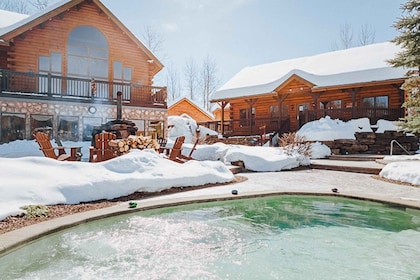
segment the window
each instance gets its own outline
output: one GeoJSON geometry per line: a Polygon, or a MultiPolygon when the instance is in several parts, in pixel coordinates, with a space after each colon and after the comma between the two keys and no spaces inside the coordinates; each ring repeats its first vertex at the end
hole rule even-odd
{"type": "Polygon", "coordinates": [[[331,101],[321,101],[319,105],[320,105],[320,109],[341,109],[342,107],[342,101],[340,100],[333,100],[331,101]]]}
{"type": "Polygon", "coordinates": [[[128,67],[123,67],[123,66],[122,62],[116,61],[113,63],[114,83],[113,95],[115,99],[116,97],[116,92],[121,91],[123,95],[123,100],[129,100],[130,98],[130,86],[132,78],[132,69],[128,67]]]}
{"type": "Polygon", "coordinates": [[[79,126],[78,121],[78,117],[68,116],[59,116],[58,119],[58,137],[63,141],[78,141],[78,128],[79,126]]]}
{"type": "Polygon", "coordinates": [[[363,98],[362,103],[362,107],[371,108],[388,108],[388,96],[378,96],[374,97],[371,97],[363,98]]]}
{"type": "Polygon", "coordinates": [[[92,134],[94,126],[101,126],[102,122],[102,118],[84,117],[83,120],[83,141],[92,141],[92,134]]]}
{"type": "Polygon", "coordinates": [[[148,134],[146,135],[151,136],[155,139],[160,138],[164,138],[164,122],[162,121],[149,121],[148,130],[148,134]]]}
{"type": "MultiPolygon", "coordinates": [[[[67,72],[68,76],[73,77],[87,79],[92,79],[106,81],[108,80],[108,62],[109,50],[108,43],[104,35],[96,28],[89,26],[79,26],[72,30],[68,38],[67,47],[67,72]]],[[[108,88],[106,84],[96,83],[96,96],[101,97],[108,97],[108,88]]],[[[76,90],[80,92],[80,88],[75,85],[78,82],[69,80],[68,83],[68,91],[76,90]]],[[[90,93],[90,82],[86,82],[84,90],[85,94],[90,93]]]]}
{"type": "MultiPolygon", "coordinates": [[[[51,134],[53,127],[53,119],[52,115],[44,115],[32,114],[30,117],[30,128],[31,134],[33,134],[37,131],[39,130],[48,134],[51,134]]],[[[31,136],[32,138],[33,140],[33,136],[31,136]]]]}
{"type": "Polygon", "coordinates": [[[145,121],[143,120],[130,120],[135,123],[136,127],[138,128],[137,132],[143,134],[141,135],[146,135],[145,132],[146,132],[145,129],[145,121]]]}
{"type": "Polygon", "coordinates": [[[240,109],[239,114],[240,122],[240,126],[246,126],[255,125],[255,108],[250,108],[252,109],[240,109]]]}
{"type": "MultiPolygon", "coordinates": [[[[53,52],[50,56],[38,56],[38,70],[39,74],[58,76],[61,76],[62,72],[62,54],[53,52]]],[[[42,93],[61,94],[62,88],[61,79],[57,78],[53,78],[49,79],[46,77],[40,77],[39,80],[38,92],[42,93]]]]}
{"type": "Polygon", "coordinates": [[[23,140],[25,137],[26,132],[25,129],[25,114],[24,114],[3,113],[1,116],[1,142],[8,142],[16,140],[23,140]]]}

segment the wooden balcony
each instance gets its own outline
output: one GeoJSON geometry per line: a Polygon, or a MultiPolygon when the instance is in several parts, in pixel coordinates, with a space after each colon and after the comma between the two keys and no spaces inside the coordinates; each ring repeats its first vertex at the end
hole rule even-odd
{"type": "Polygon", "coordinates": [[[115,104],[118,90],[122,92],[124,106],[135,106],[155,108],[167,108],[167,92],[166,87],[158,87],[138,85],[133,83],[123,82],[117,82],[76,78],[47,74],[16,72],[8,70],[0,69],[0,96],[27,99],[39,99],[59,101],[87,103],[93,102],[107,104],[115,104]]]}
{"type": "MultiPolygon", "coordinates": [[[[221,121],[208,122],[199,124],[219,132],[225,136],[240,136],[259,135],[263,133],[268,133],[277,132],[281,134],[295,130],[291,121],[292,116],[279,119],[279,117],[265,118],[241,119],[225,120],[222,131],[221,121]]],[[[372,126],[380,119],[395,121],[404,116],[404,112],[403,108],[356,108],[333,109],[321,110],[307,110],[300,112],[297,119],[298,123],[293,125],[300,127],[306,123],[312,121],[317,120],[328,115],[333,119],[339,119],[345,121],[353,119],[363,118],[368,117],[372,126]]],[[[292,117],[296,120],[296,115],[292,117]]]]}

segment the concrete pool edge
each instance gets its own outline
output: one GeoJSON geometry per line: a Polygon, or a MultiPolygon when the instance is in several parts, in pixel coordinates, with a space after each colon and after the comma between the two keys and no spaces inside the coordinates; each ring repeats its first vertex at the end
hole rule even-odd
{"type": "Polygon", "coordinates": [[[333,196],[345,198],[364,200],[389,204],[401,207],[410,208],[420,210],[417,200],[411,200],[401,201],[401,199],[385,199],[369,195],[362,195],[354,193],[340,193],[303,191],[260,191],[241,193],[237,195],[233,195],[229,193],[213,195],[206,195],[198,197],[178,197],[172,198],[170,194],[159,199],[155,198],[149,199],[137,200],[138,207],[134,208],[129,208],[127,203],[122,203],[114,206],[83,212],[46,221],[5,233],[0,236],[0,257],[16,250],[34,241],[63,230],[82,224],[105,218],[158,208],[176,206],[186,204],[238,199],[243,199],[256,197],[282,195],[300,195],[323,196],[333,196]]]}

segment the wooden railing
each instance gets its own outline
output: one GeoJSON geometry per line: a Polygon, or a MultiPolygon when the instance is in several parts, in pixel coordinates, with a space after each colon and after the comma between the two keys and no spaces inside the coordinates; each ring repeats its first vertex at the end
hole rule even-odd
{"type": "Polygon", "coordinates": [[[115,103],[116,99],[116,92],[121,91],[122,93],[124,105],[142,106],[149,107],[158,107],[167,108],[167,94],[166,87],[160,87],[146,86],[125,82],[118,82],[77,78],[46,74],[18,72],[8,70],[0,69],[0,94],[6,95],[11,94],[18,97],[26,98],[29,96],[44,99],[60,99],[68,101],[83,102],[89,102],[93,100],[105,103],[115,103]]]}
{"type": "MultiPolygon", "coordinates": [[[[328,115],[333,119],[339,119],[345,121],[367,117],[372,125],[376,123],[379,119],[383,119],[391,121],[395,121],[404,116],[404,110],[401,108],[356,108],[333,109],[321,110],[307,110],[299,113],[298,126],[300,127],[306,123],[312,121],[317,120],[328,115]]],[[[225,120],[224,125],[223,134],[226,136],[236,136],[255,135],[263,133],[265,131],[266,133],[277,132],[281,134],[286,132],[290,132],[290,118],[284,118],[280,120],[277,116],[272,118],[262,118],[225,120]]],[[[209,122],[199,123],[199,124],[221,133],[222,131],[220,121],[209,122]]]]}
{"type": "MultiPolygon", "coordinates": [[[[288,117],[280,119],[277,117],[273,118],[256,118],[244,120],[235,119],[231,120],[224,120],[223,134],[226,136],[237,136],[254,135],[258,135],[264,133],[278,132],[282,133],[290,131],[290,120],[288,117]]],[[[210,122],[202,122],[198,124],[206,127],[220,133],[222,132],[221,125],[221,121],[214,121],[210,122]]]]}

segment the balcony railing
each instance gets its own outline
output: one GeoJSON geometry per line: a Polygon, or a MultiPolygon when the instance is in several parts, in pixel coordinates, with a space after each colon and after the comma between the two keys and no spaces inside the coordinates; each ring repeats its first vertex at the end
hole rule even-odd
{"type": "MultiPolygon", "coordinates": [[[[334,119],[339,119],[345,121],[367,117],[372,125],[376,123],[379,119],[383,119],[391,121],[395,121],[404,116],[404,110],[401,108],[356,108],[331,109],[323,110],[306,110],[302,112],[299,112],[298,124],[298,128],[311,121],[317,120],[323,117],[328,116],[334,119]]],[[[273,117],[269,118],[262,118],[242,119],[224,120],[223,135],[228,136],[234,136],[257,135],[266,132],[266,133],[277,132],[280,134],[291,131],[290,122],[290,118],[288,117],[280,119],[277,117],[273,117]]],[[[214,122],[198,123],[222,134],[221,121],[215,121],[214,122]]]]}
{"type": "Polygon", "coordinates": [[[9,94],[24,98],[31,97],[45,99],[55,99],[79,102],[90,102],[93,100],[105,103],[115,103],[118,90],[122,92],[124,105],[167,108],[167,94],[166,87],[161,87],[145,86],[127,82],[118,82],[77,78],[46,74],[18,72],[8,70],[0,69],[0,93],[4,95],[9,94]]]}

